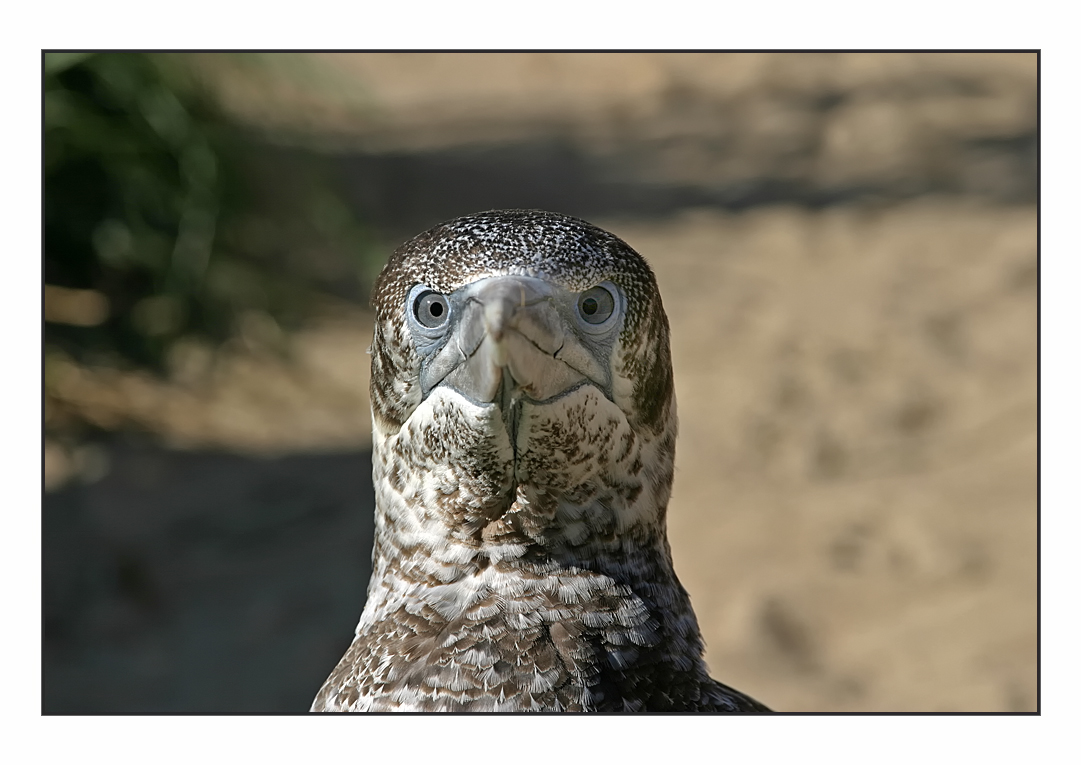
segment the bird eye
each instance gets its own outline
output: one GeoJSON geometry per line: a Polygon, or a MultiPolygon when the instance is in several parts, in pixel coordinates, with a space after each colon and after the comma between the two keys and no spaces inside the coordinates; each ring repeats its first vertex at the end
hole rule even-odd
{"type": "Polygon", "coordinates": [[[609,290],[602,286],[598,286],[585,291],[579,296],[577,304],[579,314],[582,320],[589,324],[596,325],[602,324],[610,318],[615,309],[615,298],[609,290]]]}
{"type": "Polygon", "coordinates": [[[428,328],[438,328],[446,324],[449,314],[449,307],[446,297],[433,291],[423,291],[414,299],[413,308],[414,316],[421,325],[428,328]]]}

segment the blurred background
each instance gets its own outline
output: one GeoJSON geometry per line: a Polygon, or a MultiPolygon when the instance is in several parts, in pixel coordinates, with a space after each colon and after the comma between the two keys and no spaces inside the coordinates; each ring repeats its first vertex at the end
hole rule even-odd
{"type": "Polygon", "coordinates": [[[372,542],[367,296],[375,276],[397,243],[443,220],[483,209],[532,206],[580,216],[622,237],[654,266],[670,320],[681,428],[669,525],[675,565],[699,615],[713,675],[782,711],[1029,712],[1037,705],[1036,537],[1037,61],[1035,53],[187,53],[44,53],[43,86],[43,713],[303,713],[350,641],[364,601],[372,542]]]}

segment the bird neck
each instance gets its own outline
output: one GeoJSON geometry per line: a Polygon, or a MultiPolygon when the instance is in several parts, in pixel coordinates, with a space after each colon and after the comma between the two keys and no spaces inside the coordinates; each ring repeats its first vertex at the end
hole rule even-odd
{"type": "MultiPolygon", "coordinates": [[[[434,394],[395,433],[381,432],[377,423],[373,464],[377,503],[373,574],[355,643],[370,653],[369,661],[394,676],[411,677],[421,686],[444,683],[454,687],[472,672],[489,684],[488,667],[519,667],[528,646],[559,659],[554,669],[577,693],[567,708],[630,696],[635,688],[667,688],[677,681],[690,689],[708,683],[700,631],[687,594],[674,573],[665,531],[665,512],[672,480],[675,426],[654,435],[636,432],[610,401],[586,391],[568,396],[560,411],[523,404],[516,444],[512,444],[498,407],[472,407],[434,394]]],[[[537,669],[536,689],[545,686],[548,669],[537,669]]]]}
{"type": "Polygon", "coordinates": [[[500,407],[473,405],[437,388],[397,430],[386,431],[376,422],[373,473],[377,502],[373,581],[389,572],[432,584],[445,584],[482,570],[488,563],[526,566],[562,564],[567,567],[607,568],[644,553],[669,559],[664,520],[673,476],[675,431],[673,410],[669,428],[659,433],[637,431],[619,409],[594,388],[585,386],[565,396],[557,405],[521,402],[515,428],[507,429],[500,407]]]}

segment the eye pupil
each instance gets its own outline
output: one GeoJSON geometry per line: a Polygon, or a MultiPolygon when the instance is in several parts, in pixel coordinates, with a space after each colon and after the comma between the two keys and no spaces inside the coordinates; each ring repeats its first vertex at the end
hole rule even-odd
{"type": "Polygon", "coordinates": [[[588,297],[582,301],[582,312],[588,315],[592,315],[596,313],[599,307],[599,305],[596,299],[592,297],[588,297]]]}
{"type": "Polygon", "coordinates": [[[443,308],[441,304],[437,303],[432,303],[429,307],[429,311],[433,317],[437,317],[441,316],[443,312],[443,308]]]}

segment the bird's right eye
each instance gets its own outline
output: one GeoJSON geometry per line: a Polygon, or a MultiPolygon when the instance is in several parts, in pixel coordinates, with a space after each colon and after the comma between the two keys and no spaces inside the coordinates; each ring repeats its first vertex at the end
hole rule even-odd
{"type": "Polygon", "coordinates": [[[434,329],[440,328],[446,324],[449,316],[449,305],[445,296],[431,290],[419,293],[413,302],[413,312],[416,319],[422,326],[434,329]]]}
{"type": "Polygon", "coordinates": [[[590,289],[580,295],[577,303],[579,315],[585,322],[591,325],[603,324],[614,312],[616,305],[615,299],[609,290],[601,286],[597,286],[590,289]]]}

